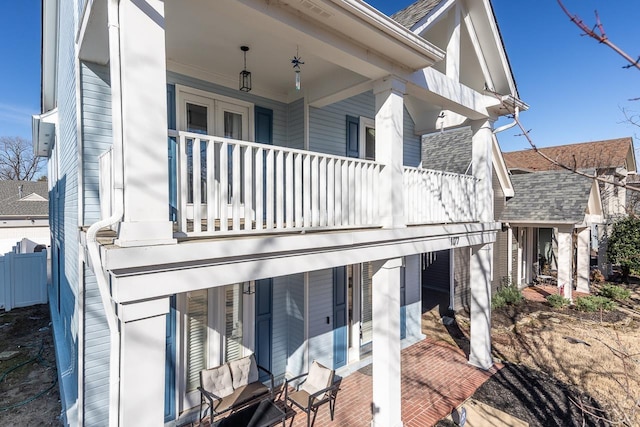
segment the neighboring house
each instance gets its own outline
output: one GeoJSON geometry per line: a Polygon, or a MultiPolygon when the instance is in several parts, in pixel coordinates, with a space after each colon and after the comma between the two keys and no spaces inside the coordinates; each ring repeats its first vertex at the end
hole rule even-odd
{"type": "MultiPolygon", "coordinates": [[[[601,223],[603,215],[599,187],[594,179],[564,170],[560,171],[546,171],[512,175],[511,178],[516,196],[508,201],[501,217],[502,221],[509,225],[508,236],[508,260],[511,267],[510,274],[514,283],[521,287],[529,285],[537,278],[550,281],[554,279],[566,298],[571,299],[573,289],[583,292],[589,292],[590,261],[591,249],[590,239],[592,226],[601,223]]],[[[586,169],[586,173],[593,175],[594,171],[586,169]]]]}
{"type": "MultiPolygon", "coordinates": [[[[540,148],[539,151],[555,161],[577,170],[592,169],[600,177],[609,181],[625,184],[634,180],[637,168],[632,137],[614,139],[540,148]]],[[[606,260],[606,242],[613,223],[617,218],[626,215],[628,207],[634,196],[632,192],[618,186],[603,182],[598,182],[602,201],[603,217],[603,224],[592,230],[592,245],[598,253],[598,265],[604,274],[611,274],[610,265],[606,260]]],[[[562,168],[544,158],[532,149],[505,153],[504,157],[509,169],[513,174],[552,170],[561,170],[562,168]]]]}
{"type": "Polygon", "coordinates": [[[295,2],[138,0],[105,1],[43,0],[42,115],[34,118],[35,151],[49,157],[53,267],[50,296],[65,423],[76,425],[161,425],[184,416],[199,403],[198,380],[199,371],[255,351],[258,361],[281,379],[305,371],[314,359],[344,375],[373,362],[373,426],[401,425],[401,347],[421,340],[421,254],[464,247],[471,251],[471,347],[469,362],[485,370],[492,366],[490,329],[491,249],[501,225],[495,221],[492,193],[493,122],[499,116],[528,108],[519,98],[489,1],[420,1],[391,19],[359,0],[320,0],[295,2]],[[470,125],[472,175],[445,173],[421,159],[421,135],[440,129],[470,125]],[[299,70],[291,68],[294,55],[305,61],[299,70]],[[248,46],[245,68],[241,46],[248,46]],[[500,97],[485,93],[487,85],[500,97]]]}
{"type": "Polygon", "coordinates": [[[41,245],[45,247],[49,246],[50,242],[48,189],[46,181],[0,181],[0,255],[14,251],[21,253],[33,252],[37,245],[41,245]]]}
{"type": "MultiPolygon", "coordinates": [[[[449,297],[448,309],[456,311],[464,309],[469,310],[471,303],[470,267],[471,255],[471,247],[461,247],[428,254],[422,273],[424,290],[448,293],[449,297]]],[[[472,133],[469,127],[425,135],[422,140],[422,156],[423,166],[456,174],[472,174],[472,133]]],[[[493,164],[492,183],[494,206],[494,215],[496,220],[500,220],[507,201],[514,196],[514,190],[495,135],[492,144],[492,160],[493,164]]],[[[504,226],[497,233],[493,249],[491,272],[491,289],[493,294],[501,285],[509,283],[511,276],[510,264],[508,260],[508,229],[504,226]]]]}

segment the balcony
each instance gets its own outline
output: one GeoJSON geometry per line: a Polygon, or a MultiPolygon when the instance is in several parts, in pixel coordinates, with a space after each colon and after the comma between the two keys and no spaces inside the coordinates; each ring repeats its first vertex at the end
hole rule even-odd
{"type": "MultiPolygon", "coordinates": [[[[175,225],[176,237],[203,237],[369,228],[381,228],[380,204],[387,202],[379,199],[378,191],[384,165],[372,161],[186,132],[169,131],[169,143],[175,158],[170,161],[170,215],[175,225]]],[[[475,194],[476,179],[472,176],[404,166],[403,182],[404,209],[407,225],[443,224],[477,222],[475,194]]],[[[108,153],[101,158],[101,209],[103,218],[110,215],[113,203],[111,191],[111,157],[108,153]]]]}

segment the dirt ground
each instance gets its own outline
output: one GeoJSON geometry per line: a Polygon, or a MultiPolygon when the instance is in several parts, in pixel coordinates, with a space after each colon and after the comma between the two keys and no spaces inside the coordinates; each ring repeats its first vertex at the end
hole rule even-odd
{"type": "Polygon", "coordinates": [[[51,324],[48,304],[22,308],[17,308],[8,312],[0,311],[0,426],[59,426],[61,410],[51,324]],[[15,356],[11,357],[7,352],[11,353],[15,352],[15,356]]]}
{"type": "MultiPolygon", "coordinates": [[[[586,314],[570,309],[554,309],[545,303],[529,302],[492,311],[492,334],[494,357],[505,363],[505,368],[479,389],[473,397],[513,415],[521,417],[532,425],[549,426],[582,425],[582,418],[587,420],[584,425],[600,425],[602,417],[621,425],[640,426],[640,408],[637,403],[640,398],[640,281],[636,277],[629,286],[633,297],[617,311],[603,314],[601,321],[600,313],[586,314]]],[[[423,324],[428,334],[458,346],[469,353],[469,319],[464,315],[457,315],[455,323],[445,328],[436,309],[423,314],[423,324]]]]}

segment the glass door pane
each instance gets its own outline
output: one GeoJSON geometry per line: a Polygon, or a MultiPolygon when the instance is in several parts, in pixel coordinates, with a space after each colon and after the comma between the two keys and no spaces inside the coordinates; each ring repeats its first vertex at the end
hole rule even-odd
{"type": "Polygon", "coordinates": [[[375,160],[375,128],[367,126],[365,129],[365,149],[364,158],[368,160],[375,160]]]}
{"type": "MultiPolygon", "coordinates": [[[[194,140],[187,140],[187,162],[188,184],[188,203],[193,203],[193,178],[193,157],[194,153],[199,151],[201,168],[200,172],[201,190],[201,202],[206,203],[207,166],[206,161],[206,143],[201,141],[198,147],[194,147],[194,140]]],[[[185,131],[206,135],[210,133],[210,107],[205,104],[186,102],[185,131]]]]}

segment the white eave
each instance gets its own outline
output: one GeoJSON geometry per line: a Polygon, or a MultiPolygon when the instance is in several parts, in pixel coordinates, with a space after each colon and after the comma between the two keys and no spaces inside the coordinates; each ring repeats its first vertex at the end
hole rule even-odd
{"type": "Polygon", "coordinates": [[[40,115],[32,115],[32,141],[34,154],[39,157],[49,157],[55,141],[55,134],[58,117],[58,111],[57,108],[55,109],[40,115]]]}
{"type": "Polygon", "coordinates": [[[58,0],[42,0],[42,25],[41,68],[41,111],[45,112],[51,110],[56,106],[57,79],[57,70],[56,66],[57,58],[58,32],[58,0]]]}
{"type": "Polygon", "coordinates": [[[390,59],[400,68],[407,69],[413,71],[428,67],[444,59],[445,54],[442,50],[398,23],[361,0],[289,0],[280,2],[302,13],[330,28],[335,32],[343,35],[357,43],[390,59]]]}

